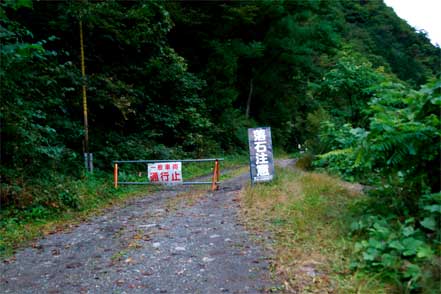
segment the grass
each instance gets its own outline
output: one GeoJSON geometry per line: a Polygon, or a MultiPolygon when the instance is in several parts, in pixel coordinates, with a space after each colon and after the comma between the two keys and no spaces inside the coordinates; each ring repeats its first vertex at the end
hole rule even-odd
{"type": "Polygon", "coordinates": [[[349,271],[349,267],[352,254],[353,243],[348,236],[351,211],[350,207],[362,196],[356,186],[351,186],[325,174],[309,173],[291,169],[277,169],[277,179],[271,183],[249,186],[242,192],[242,215],[249,228],[257,232],[271,231],[274,241],[273,247],[275,256],[272,269],[274,274],[283,280],[283,293],[343,293],[376,294],[387,293],[387,287],[379,282],[375,277],[368,277],[361,273],[349,271]]]}

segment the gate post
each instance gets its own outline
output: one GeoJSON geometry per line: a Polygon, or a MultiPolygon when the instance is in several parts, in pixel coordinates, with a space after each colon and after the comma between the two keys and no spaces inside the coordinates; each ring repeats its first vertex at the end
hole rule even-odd
{"type": "Polygon", "coordinates": [[[118,188],[118,165],[116,162],[114,165],[114,188],[118,188]]]}
{"type": "Polygon", "coordinates": [[[212,182],[212,186],[211,190],[214,191],[219,189],[219,185],[218,184],[220,177],[219,165],[219,161],[220,160],[216,159],[214,168],[212,182]]]}
{"type": "Polygon", "coordinates": [[[220,174],[220,165],[219,160],[216,159],[217,169],[217,175],[216,179],[217,177],[216,182],[217,182],[216,185],[216,190],[219,190],[220,174]]]}

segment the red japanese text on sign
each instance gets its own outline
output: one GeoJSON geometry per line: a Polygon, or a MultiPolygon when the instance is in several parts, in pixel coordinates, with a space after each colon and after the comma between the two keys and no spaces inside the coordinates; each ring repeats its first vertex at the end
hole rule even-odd
{"type": "Polygon", "coordinates": [[[148,164],[148,175],[150,182],[154,182],[168,184],[179,184],[183,182],[182,175],[182,162],[168,162],[166,163],[156,163],[148,164]]]}

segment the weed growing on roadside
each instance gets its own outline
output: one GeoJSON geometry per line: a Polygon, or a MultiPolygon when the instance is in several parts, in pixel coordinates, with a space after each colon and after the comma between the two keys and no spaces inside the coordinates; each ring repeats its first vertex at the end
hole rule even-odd
{"type": "Polygon", "coordinates": [[[351,220],[350,206],[361,197],[357,189],[352,189],[335,178],[322,174],[308,173],[286,169],[282,170],[278,169],[277,173],[278,177],[274,182],[246,187],[242,195],[243,207],[243,216],[248,226],[256,232],[270,230],[275,242],[274,274],[284,279],[284,293],[385,293],[385,287],[374,278],[350,270],[350,261],[352,257],[354,244],[348,236],[351,220]]]}

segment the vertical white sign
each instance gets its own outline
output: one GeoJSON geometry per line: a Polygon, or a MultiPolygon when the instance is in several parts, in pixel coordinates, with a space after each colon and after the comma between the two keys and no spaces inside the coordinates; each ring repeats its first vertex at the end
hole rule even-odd
{"type": "Polygon", "coordinates": [[[271,131],[269,127],[258,128],[248,129],[248,133],[250,154],[250,168],[251,178],[252,182],[258,182],[271,181],[274,176],[274,167],[272,149],[271,131]]]}

